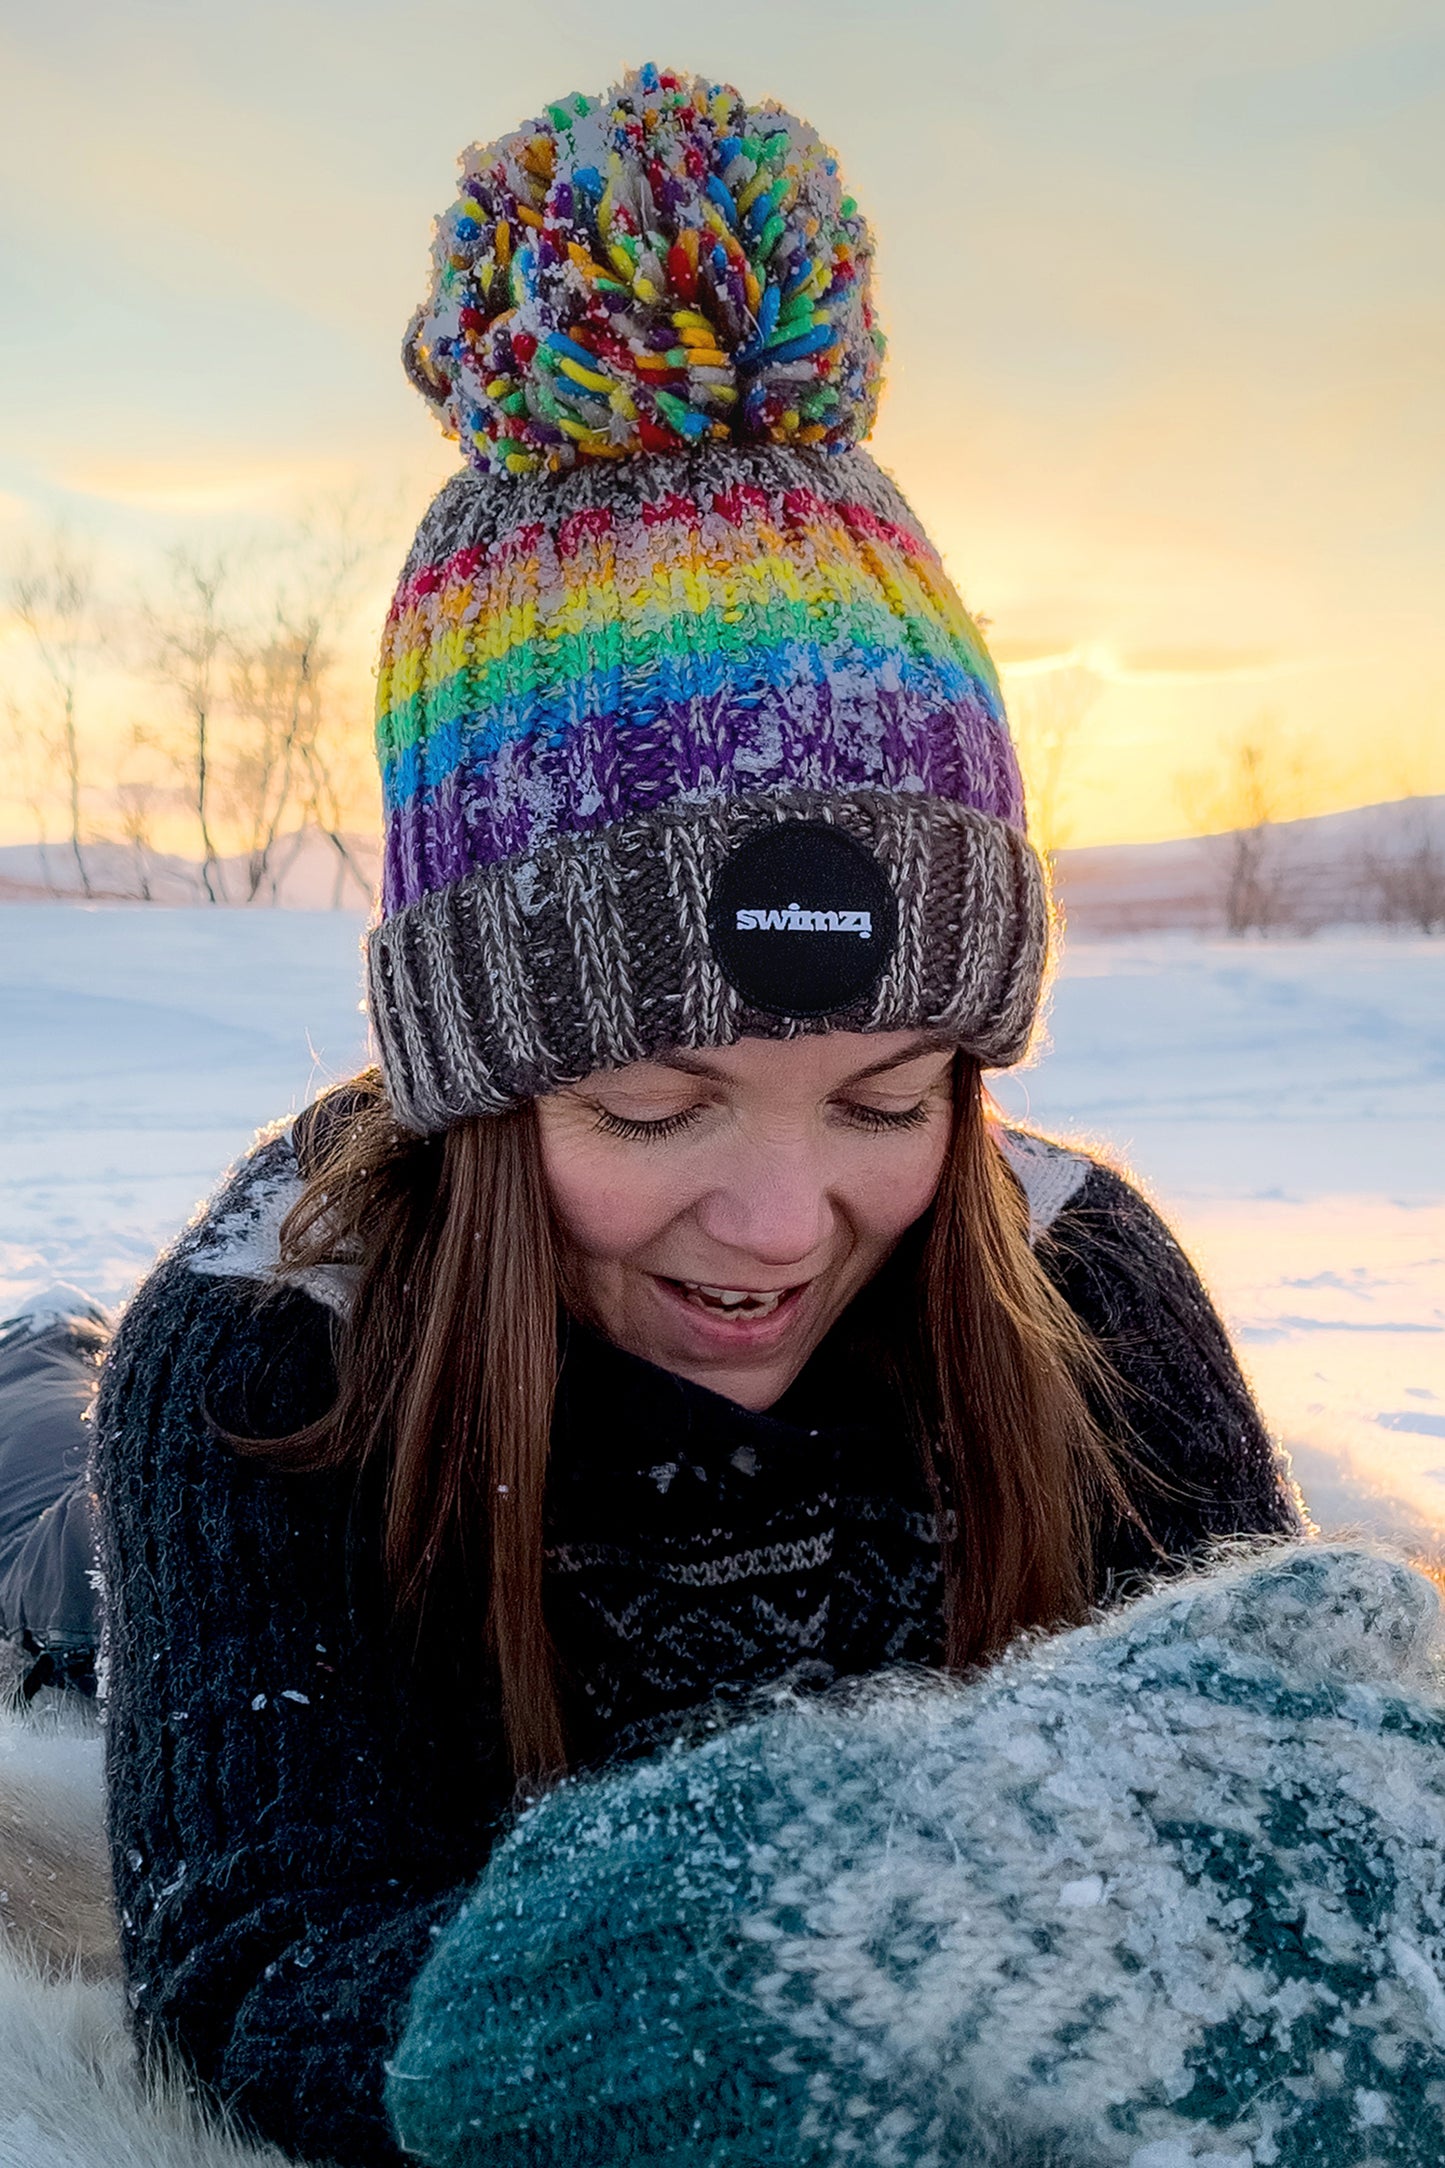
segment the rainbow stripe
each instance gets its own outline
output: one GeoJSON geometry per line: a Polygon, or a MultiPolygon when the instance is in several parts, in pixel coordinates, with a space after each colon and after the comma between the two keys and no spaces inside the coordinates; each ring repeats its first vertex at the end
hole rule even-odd
{"type": "Polygon", "coordinates": [[[577,834],[675,801],[787,789],[926,791],[1023,824],[1022,794],[995,673],[979,634],[926,539],[861,502],[801,488],[770,492],[743,482],[700,497],[672,488],[637,509],[587,505],[553,525],[525,517],[484,546],[466,546],[413,570],[398,592],[386,625],[379,673],[377,737],[388,832],[383,905],[388,913],[483,866],[532,855],[559,834],[577,834]]]}

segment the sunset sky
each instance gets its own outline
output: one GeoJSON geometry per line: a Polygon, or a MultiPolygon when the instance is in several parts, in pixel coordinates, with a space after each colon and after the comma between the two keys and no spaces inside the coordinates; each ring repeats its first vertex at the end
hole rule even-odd
{"type": "MultiPolygon", "coordinates": [[[[596,91],[643,58],[694,69],[797,107],[834,143],[875,232],[891,373],[874,447],[923,515],[1024,707],[1057,670],[1087,691],[1068,779],[1067,841],[1164,837],[1204,818],[1180,789],[1244,729],[1267,728],[1296,772],[1301,813],[1445,786],[1445,218],[1445,20],[1437,0],[742,0],[724,10],[695,4],[369,0],[108,0],[39,10],[0,0],[0,282],[0,560],[58,521],[90,542],[116,595],[142,586],[168,545],[251,528],[323,492],[356,488],[389,510],[397,541],[372,603],[368,645],[411,526],[455,458],[400,372],[396,346],[424,280],[430,221],[451,199],[455,156],[571,90],[596,91]]],[[[84,724],[95,735],[133,713],[112,669],[84,724]]],[[[0,841],[29,832],[0,781],[0,841]]],[[[14,630],[0,633],[0,680],[24,667],[14,630]]]]}

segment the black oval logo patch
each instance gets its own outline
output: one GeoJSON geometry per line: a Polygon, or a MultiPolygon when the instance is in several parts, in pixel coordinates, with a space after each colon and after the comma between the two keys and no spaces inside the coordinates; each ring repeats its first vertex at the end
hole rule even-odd
{"type": "Polygon", "coordinates": [[[755,830],[730,855],[719,871],[709,909],[709,936],[723,975],[749,1005],[772,1014],[803,1017],[823,1015],[855,1005],[877,985],[894,953],[899,917],[893,891],[876,857],[844,830],[821,822],[786,821],[755,830]]]}

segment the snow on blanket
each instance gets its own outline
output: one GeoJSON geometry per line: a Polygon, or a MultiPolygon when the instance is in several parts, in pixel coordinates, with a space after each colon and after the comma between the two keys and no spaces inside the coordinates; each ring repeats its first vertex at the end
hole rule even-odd
{"type": "Polygon", "coordinates": [[[403,2139],[427,2161],[459,2168],[623,2164],[1017,2168],[1436,2168],[1445,2154],[1445,1689],[1436,1589],[1411,1569],[1356,1549],[1296,1546],[1157,1593],[1110,1620],[1026,1649],[967,1686],[896,1677],[824,1702],[800,1700],[604,1779],[563,1786],[521,1818],[420,1977],[388,2096],[403,2139]]]}

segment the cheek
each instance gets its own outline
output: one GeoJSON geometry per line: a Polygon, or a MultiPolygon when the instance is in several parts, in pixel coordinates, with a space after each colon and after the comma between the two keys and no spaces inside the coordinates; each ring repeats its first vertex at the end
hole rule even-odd
{"type": "Polygon", "coordinates": [[[551,1206],[564,1234],[579,1252],[592,1259],[622,1259],[645,1247],[675,1218],[679,1209],[676,1184],[665,1182],[644,1163],[620,1169],[611,1156],[585,1152],[549,1153],[544,1142],[543,1160],[551,1206]]]}
{"type": "Polygon", "coordinates": [[[926,1211],[937,1189],[948,1148],[947,1124],[941,1123],[884,1151],[874,1150],[859,1156],[840,1183],[837,1193],[859,1235],[889,1245],[926,1211]]]}

